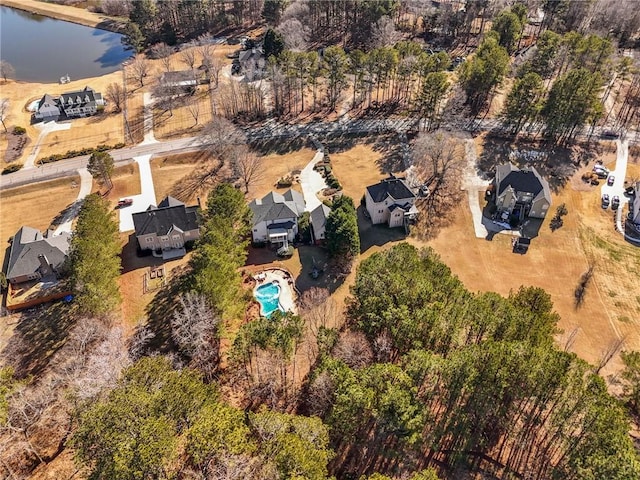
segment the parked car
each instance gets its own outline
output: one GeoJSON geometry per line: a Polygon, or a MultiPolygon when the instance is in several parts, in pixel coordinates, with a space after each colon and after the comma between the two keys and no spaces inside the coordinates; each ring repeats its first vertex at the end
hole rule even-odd
{"type": "Polygon", "coordinates": [[[126,198],[121,200],[117,202],[117,208],[121,208],[129,206],[131,206],[133,202],[133,199],[130,198],[126,198]]]}
{"type": "Polygon", "coordinates": [[[616,195],[612,197],[611,203],[611,207],[613,210],[617,210],[620,204],[620,197],[616,195]]]}
{"type": "Polygon", "coordinates": [[[614,184],[615,180],[615,179],[614,175],[610,175],[607,180],[607,184],[608,186],[612,186],[614,184]]]}
{"type": "Polygon", "coordinates": [[[615,139],[619,137],[619,133],[616,132],[612,130],[604,130],[601,135],[602,138],[615,139]]]}
{"type": "Polygon", "coordinates": [[[594,172],[597,176],[598,178],[603,179],[608,177],[609,171],[605,169],[598,169],[594,168],[594,172]]]}
{"type": "Polygon", "coordinates": [[[608,194],[603,194],[602,197],[602,207],[603,209],[607,209],[609,206],[610,202],[610,198],[608,194]]]}

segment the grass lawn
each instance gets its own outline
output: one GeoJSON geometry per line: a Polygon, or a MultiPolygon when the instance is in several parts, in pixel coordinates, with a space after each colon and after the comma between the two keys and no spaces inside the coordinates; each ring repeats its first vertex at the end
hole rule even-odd
{"type": "Polygon", "coordinates": [[[48,228],[56,216],[72,204],[77,198],[80,180],[78,176],[66,178],[0,191],[0,240],[4,246],[8,246],[7,241],[22,225],[27,225],[42,231],[48,228]]]}
{"type": "MultiPolygon", "coordinates": [[[[112,204],[115,207],[119,199],[123,197],[137,195],[141,193],[141,189],[138,163],[132,163],[115,168],[112,177],[113,188],[111,189],[106,197],[112,204]]],[[[92,193],[98,193],[106,191],[105,185],[101,185],[94,181],[92,193]]]]}
{"type": "MultiPolygon", "coordinates": [[[[248,199],[261,198],[272,190],[282,193],[289,188],[278,189],[275,185],[279,178],[287,175],[293,170],[300,170],[310,162],[314,156],[316,152],[309,148],[302,148],[302,149],[280,154],[269,154],[264,156],[262,160],[262,178],[249,187],[248,199]]],[[[292,188],[301,191],[300,185],[293,184],[292,188]]]]}

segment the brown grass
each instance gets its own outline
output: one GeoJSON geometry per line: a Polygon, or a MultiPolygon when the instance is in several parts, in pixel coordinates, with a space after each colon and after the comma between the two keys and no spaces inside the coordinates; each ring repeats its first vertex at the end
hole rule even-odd
{"type": "Polygon", "coordinates": [[[6,242],[10,236],[14,235],[21,226],[27,225],[40,230],[44,230],[48,228],[55,217],[76,200],[78,194],[79,176],[62,179],[0,191],[0,240],[6,248],[6,242]],[[72,187],[74,183],[76,187],[72,187]]]}
{"type": "MultiPolygon", "coordinates": [[[[293,170],[300,170],[310,162],[315,154],[315,150],[304,148],[299,150],[283,154],[271,154],[263,157],[262,162],[263,178],[258,182],[251,186],[247,195],[248,199],[258,198],[262,197],[272,190],[283,192],[287,189],[282,189],[278,190],[275,185],[279,178],[287,175],[293,170]]],[[[294,184],[292,188],[301,190],[299,186],[294,184]]]]}
{"type": "MultiPolygon", "coordinates": [[[[106,197],[115,206],[118,200],[123,197],[128,196],[137,195],[141,193],[139,170],[137,163],[132,163],[115,168],[112,177],[113,187],[106,197]]],[[[106,187],[95,182],[93,183],[92,193],[100,193],[106,191],[106,187]]]]}
{"type": "Polygon", "coordinates": [[[377,183],[386,176],[380,169],[378,165],[379,160],[382,158],[382,154],[373,150],[372,146],[360,144],[342,153],[331,154],[330,156],[333,172],[343,187],[344,194],[351,197],[357,205],[364,194],[366,186],[377,183]]]}
{"type": "Polygon", "coordinates": [[[201,85],[195,95],[182,98],[184,104],[173,109],[172,113],[158,109],[154,109],[154,136],[158,139],[172,138],[182,136],[194,136],[203,128],[201,127],[212,120],[212,108],[207,85],[201,85]],[[189,103],[197,103],[199,109],[198,120],[198,124],[195,123],[194,117],[189,111],[186,105],[187,101],[189,103]]]}

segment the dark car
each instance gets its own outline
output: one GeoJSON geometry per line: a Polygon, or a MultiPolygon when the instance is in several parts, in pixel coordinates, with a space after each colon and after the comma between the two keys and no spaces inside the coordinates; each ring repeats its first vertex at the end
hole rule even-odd
{"type": "Polygon", "coordinates": [[[619,133],[616,132],[612,130],[604,130],[601,135],[602,138],[615,139],[619,137],[619,133]]]}
{"type": "Polygon", "coordinates": [[[610,198],[608,194],[603,194],[602,197],[602,207],[603,209],[607,209],[610,203],[610,198]]]}
{"type": "Polygon", "coordinates": [[[612,197],[611,206],[611,207],[613,210],[617,210],[620,204],[620,197],[616,195],[612,197]]]}
{"type": "Polygon", "coordinates": [[[614,175],[610,175],[607,180],[607,185],[612,186],[614,184],[615,180],[615,179],[614,175]]]}
{"type": "Polygon", "coordinates": [[[118,200],[117,207],[117,208],[121,208],[126,207],[132,205],[133,201],[133,199],[127,198],[119,201],[118,200]]]}

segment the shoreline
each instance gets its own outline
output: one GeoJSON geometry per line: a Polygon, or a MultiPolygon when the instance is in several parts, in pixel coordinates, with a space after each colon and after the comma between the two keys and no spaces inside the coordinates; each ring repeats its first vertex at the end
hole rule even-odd
{"type": "Polygon", "coordinates": [[[89,27],[112,32],[122,34],[125,20],[87,11],[87,10],[70,6],[47,3],[34,0],[0,0],[0,5],[22,11],[89,27]]]}

